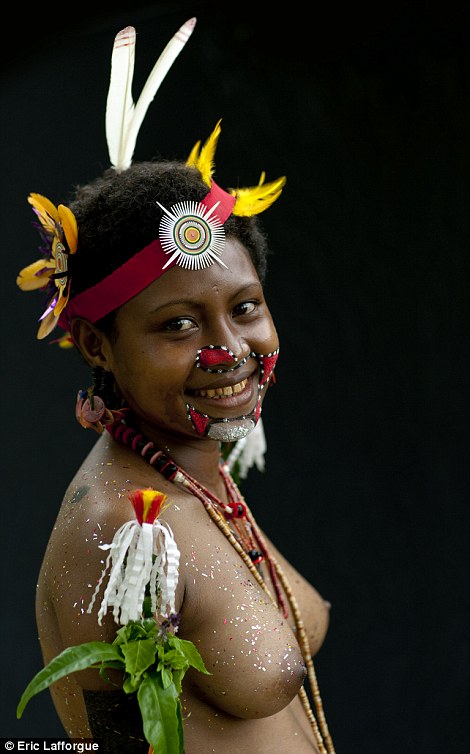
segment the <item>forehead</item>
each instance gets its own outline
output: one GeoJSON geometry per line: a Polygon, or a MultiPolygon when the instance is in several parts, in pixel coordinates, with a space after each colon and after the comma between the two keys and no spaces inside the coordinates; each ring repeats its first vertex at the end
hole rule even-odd
{"type": "Polygon", "coordinates": [[[208,298],[217,295],[229,297],[236,295],[237,291],[249,286],[261,286],[259,278],[248,251],[239,241],[230,238],[226,240],[221,258],[226,267],[216,262],[206,268],[198,270],[188,270],[176,265],[170,269],[122,307],[121,311],[134,312],[147,310],[172,304],[173,302],[194,300],[198,304],[208,298]]]}

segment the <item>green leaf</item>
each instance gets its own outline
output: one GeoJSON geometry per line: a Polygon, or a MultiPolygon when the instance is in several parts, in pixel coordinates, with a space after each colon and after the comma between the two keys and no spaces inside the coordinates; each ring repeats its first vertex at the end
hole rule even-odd
{"type": "Polygon", "coordinates": [[[172,674],[172,679],[179,694],[183,693],[182,692],[182,681],[186,672],[187,668],[184,669],[174,670],[172,674]]]}
{"type": "Polygon", "coordinates": [[[107,661],[102,663],[99,672],[100,677],[105,681],[113,685],[116,685],[116,683],[110,679],[107,670],[110,669],[116,669],[121,671],[124,670],[124,663],[122,658],[118,661],[107,661]]]}
{"type": "Polygon", "coordinates": [[[170,666],[175,669],[181,669],[188,666],[189,662],[185,655],[181,651],[173,649],[165,652],[163,656],[160,655],[162,661],[166,666],[170,666]]]}
{"type": "Polygon", "coordinates": [[[180,700],[178,698],[177,711],[177,715],[178,729],[179,739],[181,743],[180,754],[183,754],[184,748],[184,738],[183,723],[182,708],[180,700]]]}
{"type": "Polygon", "coordinates": [[[54,682],[67,675],[93,666],[100,662],[113,661],[123,661],[122,655],[117,647],[105,642],[91,642],[67,648],[47,664],[30,682],[23,693],[17,708],[17,718],[20,718],[27,704],[32,697],[48,687],[54,682]]]}
{"type": "Polygon", "coordinates": [[[138,690],[142,679],[142,677],[134,678],[128,674],[123,683],[123,691],[127,694],[131,694],[138,690]]]}
{"type": "Polygon", "coordinates": [[[125,659],[125,666],[126,672],[130,674],[134,680],[135,680],[155,662],[157,647],[153,639],[144,639],[120,645],[120,648],[125,659]]]}
{"type": "Polygon", "coordinates": [[[145,618],[142,623],[144,629],[148,637],[155,636],[159,629],[159,626],[156,621],[152,618],[145,618]]]}
{"type": "Polygon", "coordinates": [[[210,675],[211,674],[206,668],[201,656],[192,641],[182,640],[175,636],[172,635],[168,637],[168,643],[170,644],[182,654],[183,654],[190,665],[202,673],[210,675]]]}
{"type": "Polygon", "coordinates": [[[147,638],[147,632],[141,623],[137,622],[131,622],[121,627],[116,633],[116,637],[113,643],[119,645],[138,640],[147,638]]]}
{"type": "Polygon", "coordinates": [[[169,687],[173,681],[173,676],[172,671],[164,667],[161,668],[158,668],[158,672],[162,673],[161,674],[162,684],[165,689],[169,687]]]}
{"type": "Polygon", "coordinates": [[[137,693],[138,702],[141,711],[145,738],[157,754],[183,754],[183,736],[180,703],[177,691],[173,683],[164,689],[159,672],[149,672],[143,679],[137,693]]]}

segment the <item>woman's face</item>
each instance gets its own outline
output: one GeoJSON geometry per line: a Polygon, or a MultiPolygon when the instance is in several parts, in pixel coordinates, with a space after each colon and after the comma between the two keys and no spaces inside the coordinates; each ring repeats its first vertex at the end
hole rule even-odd
{"type": "Polygon", "coordinates": [[[191,411],[215,419],[230,420],[253,413],[265,395],[267,384],[259,391],[260,361],[250,353],[269,355],[278,348],[278,337],[255,269],[247,250],[237,240],[227,239],[222,257],[227,269],[216,263],[203,270],[187,270],[175,266],[127,303],[117,312],[116,325],[118,335],[115,343],[108,345],[110,351],[108,368],[112,371],[120,393],[147,431],[170,433],[174,437],[197,438],[200,433],[190,417],[191,411]],[[206,370],[199,351],[209,346],[222,346],[232,352],[239,361],[235,362],[222,358],[215,366],[221,373],[206,370]]]}

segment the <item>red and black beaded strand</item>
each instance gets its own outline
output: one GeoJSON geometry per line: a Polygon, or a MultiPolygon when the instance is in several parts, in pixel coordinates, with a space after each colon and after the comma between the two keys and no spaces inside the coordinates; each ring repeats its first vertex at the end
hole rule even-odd
{"type": "Polygon", "coordinates": [[[160,450],[155,449],[154,443],[148,440],[131,427],[120,421],[107,427],[110,434],[117,440],[130,447],[152,465],[169,481],[175,481],[177,471],[191,483],[191,491],[200,499],[205,497],[220,508],[227,520],[231,520],[241,540],[245,546],[244,550],[254,565],[259,566],[265,559],[268,564],[279,607],[283,610],[283,615],[287,618],[288,613],[274,565],[266,548],[257,536],[252,536],[253,522],[246,505],[224,465],[219,468],[231,501],[227,504],[203,487],[168,456],[160,450]],[[248,530],[243,533],[237,524],[237,520],[245,522],[248,530]]]}
{"type": "Polygon", "coordinates": [[[246,510],[246,505],[241,503],[224,504],[218,498],[203,487],[161,450],[156,449],[155,444],[121,420],[107,426],[106,429],[113,438],[127,446],[140,455],[169,481],[181,484],[203,503],[208,513],[223,530],[226,536],[250,569],[255,565],[255,577],[259,584],[269,593],[267,586],[260,572],[256,566],[259,562],[260,550],[252,546],[247,552],[234,536],[228,526],[222,527],[222,522],[226,522],[226,517],[229,512],[232,516],[246,510]],[[224,513],[223,518],[214,507],[218,502],[224,513]]]}
{"type": "Polygon", "coordinates": [[[273,558],[270,555],[268,549],[252,515],[230,473],[227,465],[223,463],[220,468],[228,493],[231,497],[239,501],[238,504],[242,506],[244,515],[253,534],[259,549],[257,554],[260,554],[262,559],[268,563],[271,579],[274,587],[279,608],[282,610],[283,617],[287,619],[288,615],[288,609],[283,596],[280,583],[273,558]]]}
{"type": "Polygon", "coordinates": [[[162,451],[155,448],[155,444],[121,420],[105,427],[112,437],[127,446],[140,455],[169,481],[180,484],[202,502],[206,510],[238,553],[260,585],[287,618],[288,613],[281,589],[281,584],[287,597],[295,623],[300,647],[305,662],[318,722],[312,709],[305,688],[301,687],[299,696],[321,754],[336,754],[327,724],[306,632],[296,598],[281,567],[275,558],[269,554],[264,538],[230,474],[227,465],[222,462],[220,469],[230,500],[227,504],[222,502],[212,493],[201,485],[162,451]],[[250,548],[254,541],[258,545],[247,552],[233,535],[227,523],[227,519],[238,519],[245,519],[252,536],[248,538],[250,548]],[[268,563],[272,582],[276,593],[276,600],[271,594],[257,566],[263,559],[268,563]],[[221,509],[224,515],[220,515],[217,506],[221,509]]]}

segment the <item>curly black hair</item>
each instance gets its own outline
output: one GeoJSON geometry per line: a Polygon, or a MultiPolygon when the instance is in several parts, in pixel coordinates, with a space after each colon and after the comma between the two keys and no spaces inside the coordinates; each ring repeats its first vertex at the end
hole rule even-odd
{"type": "MultiPolygon", "coordinates": [[[[204,183],[198,170],[176,161],[136,162],[124,171],[118,172],[112,168],[105,171],[102,176],[85,185],[78,187],[69,205],[77,220],[79,231],[78,252],[69,258],[69,269],[72,282],[71,293],[72,297],[99,282],[158,237],[159,226],[163,213],[157,202],[168,208],[173,204],[187,200],[200,202],[208,192],[208,186],[204,183]]],[[[257,217],[240,217],[231,215],[224,224],[226,236],[239,240],[248,251],[262,284],[266,274],[268,247],[266,236],[257,217]]]]}

